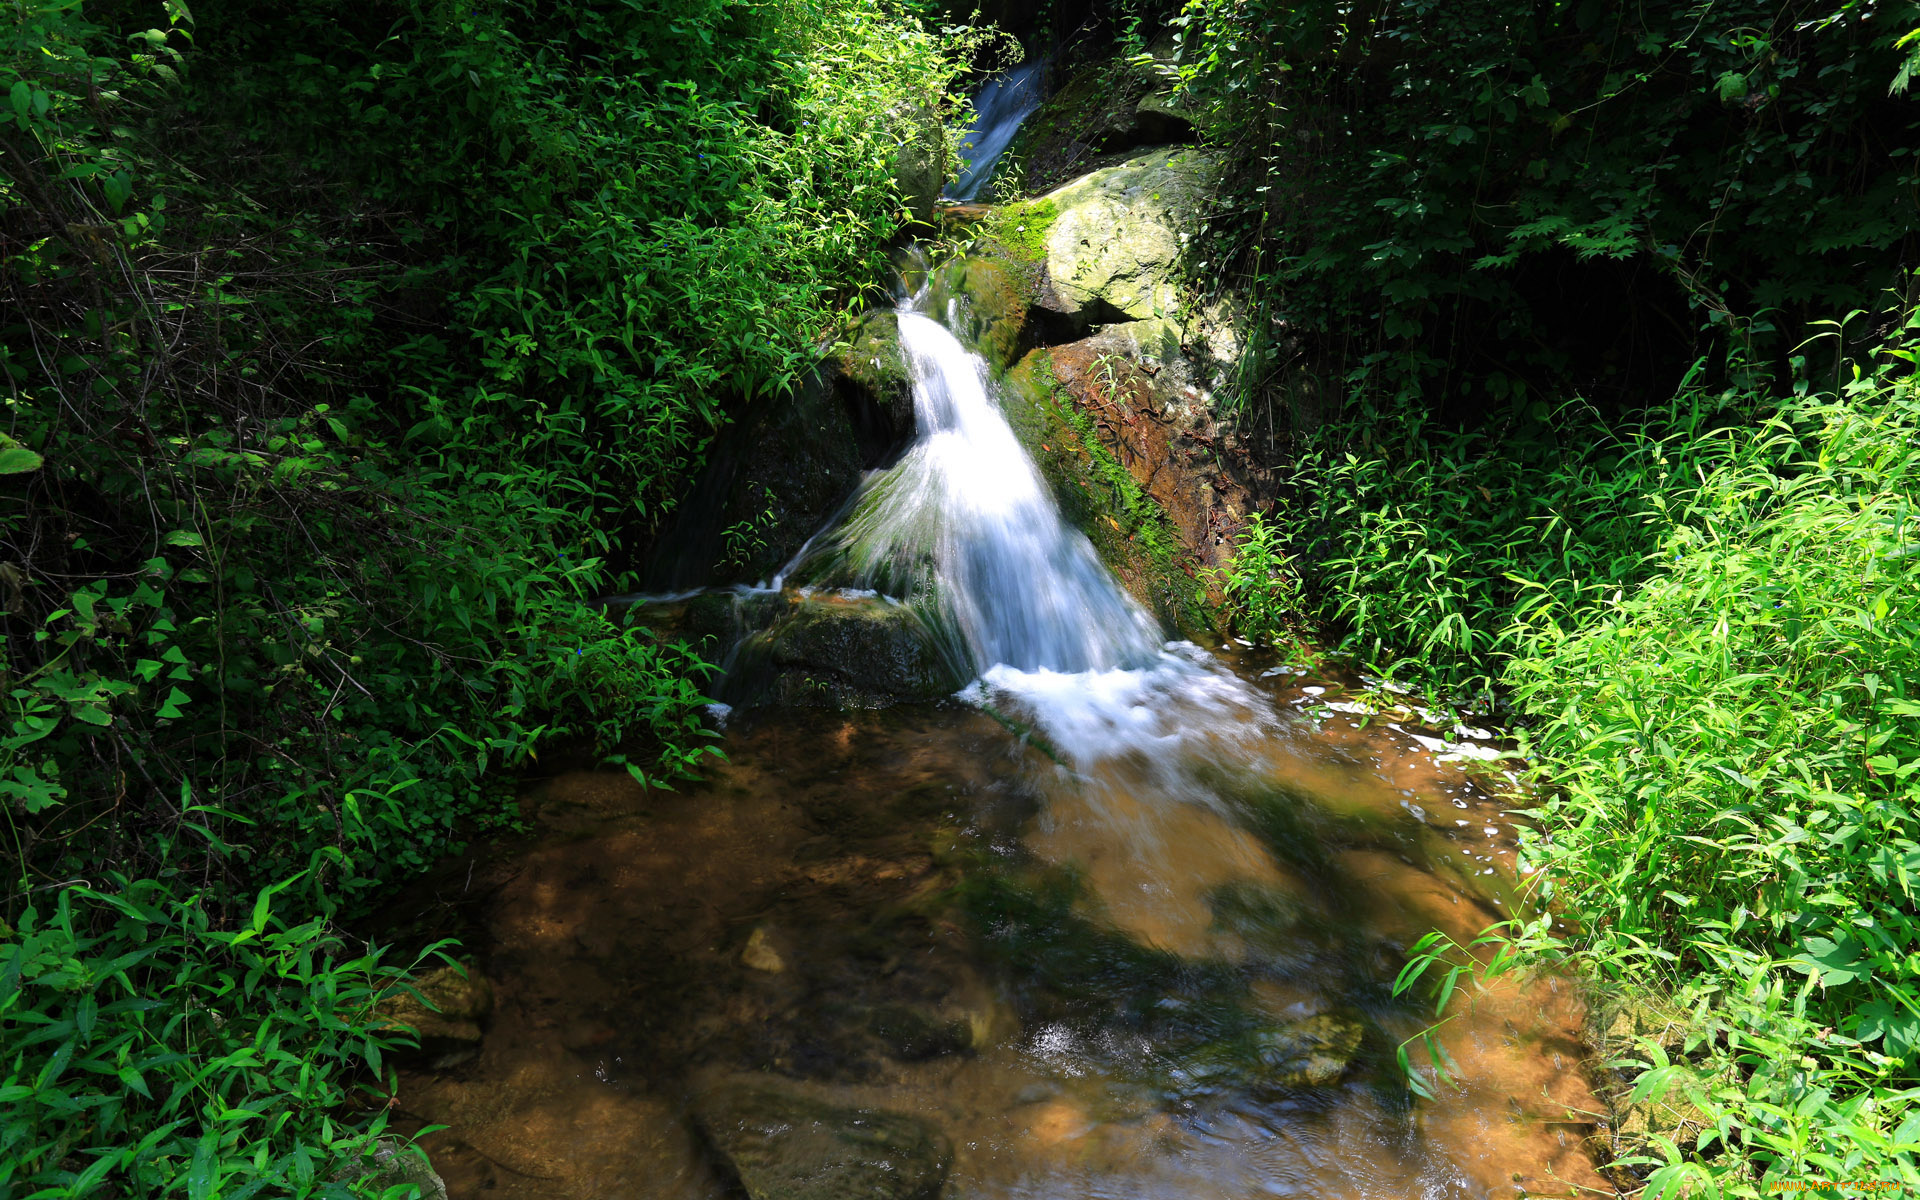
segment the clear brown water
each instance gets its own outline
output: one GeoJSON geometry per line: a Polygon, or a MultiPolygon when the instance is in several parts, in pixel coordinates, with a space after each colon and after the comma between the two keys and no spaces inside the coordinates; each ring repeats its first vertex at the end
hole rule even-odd
{"type": "Polygon", "coordinates": [[[1429,1010],[1388,994],[1408,945],[1434,927],[1466,941],[1511,906],[1513,823],[1457,763],[1442,762],[1383,718],[1307,713],[1341,687],[1310,700],[1296,675],[1259,676],[1269,658],[1227,664],[1281,717],[1188,721],[1180,744],[1067,770],[985,713],[959,704],[861,714],[791,711],[760,715],[726,734],[726,763],[682,793],[647,792],[620,774],[580,771],[544,781],[524,799],[535,833],[438,885],[474,917],[468,948],[497,989],[497,1011],[478,1058],[445,1072],[403,1075],[398,1114],[448,1128],[424,1140],[453,1197],[716,1198],[735,1195],[685,1117],[689,1094],[718,1073],[768,1071],[829,1097],[928,1117],[956,1146],[948,1200],[1075,1197],[1237,1200],[1266,1196],[1467,1198],[1610,1191],[1582,1148],[1596,1104],[1582,1071],[1580,998],[1556,979],[1505,977],[1458,1009],[1444,1034],[1458,1077],[1435,1101],[1413,1101],[1396,1073],[1391,1047],[1420,1029],[1429,1010]],[[1261,1087],[1220,1062],[1236,1032],[1322,1013],[1349,1014],[1368,1028],[1352,1070],[1327,1087],[1261,1087]],[[970,1020],[975,1047],[906,1061],[874,1037],[866,1015],[891,1003],[939,1007],[970,1020]]]}

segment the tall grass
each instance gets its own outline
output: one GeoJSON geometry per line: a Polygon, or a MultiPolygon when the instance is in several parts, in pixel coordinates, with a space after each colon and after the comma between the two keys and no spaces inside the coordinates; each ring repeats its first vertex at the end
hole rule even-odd
{"type": "Polygon", "coordinates": [[[1347,650],[1438,687],[1474,686],[1512,703],[1547,797],[1525,852],[1573,931],[1536,947],[1569,954],[1612,988],[1669,995],[1687,1015],[1687,1037],[1664,1050],[1647,1042],[1625,1067],[1638,1078],[1631,1099],[1683,1097],[1697,1117],[1679,1140],[1650,1135],[1627,1160],[1660,1193],[1673,1188],[1752,1196],[1786,1180],[1882,1180],[1920,1187],[1920,901],[1920,595],[1914,510],[1920,483],[1920,396],[1911,373],[1920,321],[1910,321],[1836,393],[1707,397],[1688,390],[1629,430],[1580,432],[1505,449],[1470,437],[1430,437],[1409,421],[1397,450],[1377,435],[1372,453],[1333,436],[1303,459],[1293,498],[1277,514],[1294,528],[1320,615],[1345,630],[1347,650]]]}

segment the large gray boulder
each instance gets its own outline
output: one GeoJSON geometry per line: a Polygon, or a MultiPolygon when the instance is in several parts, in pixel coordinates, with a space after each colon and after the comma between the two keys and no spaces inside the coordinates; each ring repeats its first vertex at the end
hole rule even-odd
{"type": "Polygon", "coordinates": [[[908,1114],[836,1105],[774,1078],[754,1076],[726,1079],[705,1089],[694,1101],[694,1119],[719,1157],[738,1178],[750,1200],[936,1200],[951,1166],[952,1148],[946,1137],[929,1123],[908,1114]]]}
{"type": "Polygon", "coordinates": [[[1083,176],[1041,198],[1052,215],[1044,237],[1046,267],[1056,309],[1069,314],[1098,309],[1111,314],[1094,318],[1102,323],[1115,320],[1183,319],[1191,305],[1180,273],[1186,241],[1198,231],[1220,173],[1219,160],[1208,151],[1167,147],[1083,176]]]}

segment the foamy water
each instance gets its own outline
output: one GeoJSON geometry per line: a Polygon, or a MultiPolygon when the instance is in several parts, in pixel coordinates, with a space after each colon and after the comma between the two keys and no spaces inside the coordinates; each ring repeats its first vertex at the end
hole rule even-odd
{"type": "Polygon", "coordinates": [[[1019,65],[987,82],[974,99],[975,120],[964,136],[962,152],[969,166],[948,188],[946,194],[949,199],[967,201],[975,199],[1023,122],[1040,103],[1045,64],[1041,60],[1019,65]]]}

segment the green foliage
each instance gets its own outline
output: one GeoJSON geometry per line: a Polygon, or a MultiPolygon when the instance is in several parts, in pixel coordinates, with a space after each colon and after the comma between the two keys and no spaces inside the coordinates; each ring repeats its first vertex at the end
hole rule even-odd
{"type": "Polygon", "coordinates": [[[1210,259],[1252,263],[1276,318],[1319,371],[1383,414],[1416,396],[1456,414],[1519,414],[1571,383],[1607,406],[1643,403],[1645,389],[1672,386],[1662,361],[1686,362],[1708,344],[1742,349],[1753,363],[1782,351],[1808,318],[1846,309],[1892,283],[1916,250],[1915,112],[1886,98],[1910,50],[1895,46],[1912,28],[1907,14],[1859,1],[1607,4],[1584,0],[1516,12],[1511,5],[1404,0],[1357,9],[1321,0],[1190,0],[1180,18],[1185,95],[1245,167],[1210,259]]]}
{"type": "Polygon", "coordinates": [[[1579,918],[1573,933],[1526,938],[1535,952],[1574,952],[1591,970],[1628,988],[1670,991],[1689,1012],[1693,1035],[1679,1058],[1645,1045],[1635,1100],[1676,1089],[1710,1119],[1691,1146],[1651,1144],[1631,1159],[1659,1188],[1691,1181],[1754,1196],[1782,1178],[1875,1178],[1914,1183],[1912,1156],[1920,1131],[1920,927],[1914,893],[1920,870],[1915,782],[1920,776],[1920,627],[1912,610],[1920,470],[1920,398],[1913,373],[1920,320],[1910,319],[1837,392],[1818,392],[1804,377],[1787,397],[1685,394],[1623,432],[1565,419],[1560,449],[1543,439],[1502,445],[1460,434],[1420,439],[1420,423],[1382,432],[1372,454],[1341,449],[1364,440],[1356,429],[1303,457],[1297,490],[1276,519],[1319,536],[1307,561],[1322,613],[1350,630],[1347,647],[1437,684],[1490,688],[1527,716],[1520,733],[1548,795],[1526,855],[1546,872],[1543,898],[1579,918]]]}
{"type": "Polygon", "coordinates": [[[1395,424],[1326,427],[1298,453],[1273,519],[1290,531],[1316,614],[1345,631],[1340,650],[1366,658],[1387,675],[1408,674],[1471,693],[1489,693],[1509,660],[1544,627],[1555,627],[1585,605],[1645,575],[1667,506],[1680,501],[1697,475],[1750,448],[1731,427],[1714,431],[1736,398],[1689,389],[1623,429],[1611,429],[1582,404],[1561,409],[1562,434],[1539,422],[1528,437],[1500,440],[1485,432],[1438,430],[1425,414],[1407,413],[1395,424]]]}
{"type": "MultiPolygon", "coordinates": [[[[1589,915],[1588,952],[1609,970],[1640,966],[1649,956],[1671,965],[1712,1043],[1700,1063],[1653,1063],[1644,1087],[1682,1085],[1723,1123],[1691,1149],[1736,1146],[1761,1183],[1813,1175],[1917,1182],[1912,1157],[1920,1133],[1920,926],[1914,892],[1920,877],[1920,696],[1920,631],[1913,508],[1920,495],[1920,399],[1910,372],[1915,346],[1908,332],[1888,347],[1877,371],[1854,378],[1839,396],[1795,404],[1747,437],[1753,449],[1708,473],[1661,530],[1657,570],[1640,586],[1591,605],[1568,632],[1542,631],[1508,671],[1518,702],[1548,718],[1530,737],[1561,789],[1545,810],[1558,838],[1532,854],[1553,867],[1560,894],[1589,915]]],[[[1661,1165],[1679,1179],[1678,1154],[1661,1165]]]]}
{"type": "Polygon", "coordinates": [[[346,954],[324,920],[338,902],[355,909],[471,832],[511,824],[510,773],[553,745],[582,747],[659,785],[693,775],[709,751],[696,657],[597,607],[595,597],[633,587],[637,555],[719,426],[747,399],[786,392],[812,365],[836,305],[879,277],[879,246],[901,216],[893,173],[914,113],[939,110],[952,69],[912,17],[879,0],[780,0],[774,4],[238,3],[88,5],[20,0],[0,37],[0,637],[0,816],[8,849],[0,944],[0,1071],[9,1072],[0,1193],[235,1194],[334,1191],[333,1161],[364,1146],[368,1114],[342,1107],[354,1074],[381,1066],[380,1040],[350,1027],[392,969],[346,954]]]}
{"type": "Polygon", "coordinates": [[[1291,640],[1302,604],[1296,573],[1286,548],[1284,531],[1258,512],[1250,515],[1229,570],[1222,572],[1219,581],[1225,600],[1225,612],[1235,631],[1255,642],[1278,644],[1283,638],[1291,640]]]}
{"type": "Polygon", "coordinates": [[[177,894],[168,881],[114,879],[111,893],[83,887],[60,890],[47,910],[28,905],[0,948],[0,1192],[61,1198],[97,1195],[106,1184],[141,1197],[181,1192],[191,1198],[234,1195],[348,1196],[345,1182],[385,1126],[385,1112],[355,1120],[345,1081],[364,1069],[380,1074],[385,1054],[404,1040],[399,1031],[376,1029],[371,1019],[375,1001],[397,986],[402,973],[373,951],[351,958],[322,915],[291,924],[275,901],[299,876],[261,891],[249,908],[228,915],[201,893],[177,894]]]}

